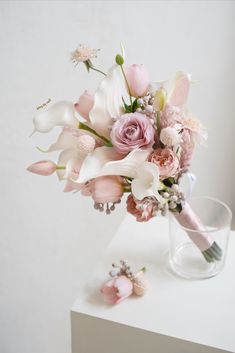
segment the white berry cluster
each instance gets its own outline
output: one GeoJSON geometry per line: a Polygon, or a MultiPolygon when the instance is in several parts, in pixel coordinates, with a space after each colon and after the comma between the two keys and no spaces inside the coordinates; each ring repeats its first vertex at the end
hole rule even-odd
{"type": "Polygon", "coordinates": [[[167,191],[160,191],[161,196],[168,202],[166,202],[159,204],[159,211],[160,209],[162,215],[165,216],[167,212],[168,209],[174,211],[177,207],[179,205],[183,205],[185,201],[185,197],[183,193],[179,190],[179,186],[178,184],[174,184],[170,187],[172,188],[167,188],[167,191]]]}
{"type": "Polygon", "coordinates": [[[115,264],[117,263],[112,263],[112,265],[113,269],[109,272],[109,275],[112,277],[120,276],[123,275],[127,277],[131,280],[133,280],[134,276],[134,274],[131,270],[129,265],[127,261],[123,260],[120,260],[120,265],[115,264]]]}
{"type": "Polygon", "coordinates": [[[147,116],[153,120],[156,112],[153,106],[154,98],[154,94],[153,94],[149,92],[146,95],[140,98],[138,98],[137,102],[139,107],[137,108],[137,112],[139,112],[146,115],[147,116]]]}

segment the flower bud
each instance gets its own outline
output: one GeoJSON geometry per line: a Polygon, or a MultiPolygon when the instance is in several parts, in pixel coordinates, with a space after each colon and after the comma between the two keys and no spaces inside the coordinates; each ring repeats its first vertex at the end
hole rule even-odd
{"type": "Polygon", "coordinates": [[[123,190],[122,181],[120,177],[112,176],[102,176],[104,177],[99,177],[94,179],[93,181],[92,188],[92,197],[95,202],[100,203],[116,202],[120,200],[123,194],[123,190]]]}
{"type": "Polygon", "coordinates": [[[164,89],[160,89],[158,90],[157,90],[154,97],[154,101],[153,106],[156,111],[162,111],[165,105],[166,97],[166,91],[164,89]]]}
{"type": "Polygon", "coordinates": [[[45,176],[48,176],[52,174],[56,171],[57,167],[57,166],[54,162],[46,160],[42,160],[44,161],[40,161],[33,164],[28,167],[27,170],[33,173],[45,176]]]}
{"type": "Polygon", "coordinates": [[[134,64],[125,68],[125,72],[127,79],[131,95],[134,97],[140,97],[145,96],[148,90],[149,86],[149,77],[146,68],[142,65],[134,64]]]}
{"type": "Polygon", "coordinates": [[[117,54],[115,60],[118,66],[119,64],[120,66],[124,64],[124,58],[119,54],[117,54]]]}

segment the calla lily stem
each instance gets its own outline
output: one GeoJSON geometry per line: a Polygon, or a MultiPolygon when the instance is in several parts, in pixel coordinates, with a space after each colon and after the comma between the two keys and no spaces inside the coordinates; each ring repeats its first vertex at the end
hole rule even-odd
{"type": "Polygon", "coordinates": [[[102,140],[103,140],[105,144],[107,147],[111,147],[113,146],[111,141],[109,140],[105,137],[99,134],[93,129],[85,124],[81,122],[79,122],[78,128],[84,130],[91,132],[93,134],[98,137],[102,140]]]}
{"type": "Polygon", "coordinates": [[[131,109],[132,107],[133,109],[133,105],[132,98],[129,85],[124,71],[123,66],[124,65],[120,65],[122,73],[124,77],[127,87],[130,100],[131,109]]]}

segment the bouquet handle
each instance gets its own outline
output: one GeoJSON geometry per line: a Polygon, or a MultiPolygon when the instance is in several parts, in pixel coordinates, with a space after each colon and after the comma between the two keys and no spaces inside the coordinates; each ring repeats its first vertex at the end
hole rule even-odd
{"type": "Polygon", "coordinates": [[[219,246],[213,239],[206,231],[205,227],[197,215],[191,207],[186,201],[181,212],[173,212],[173,214],[176,219],[181,226],[184,227],[186,232],[189,237],[199,249],[207,262],[211,262],[220,261],[222,257],[222,250],[219,246]]]}

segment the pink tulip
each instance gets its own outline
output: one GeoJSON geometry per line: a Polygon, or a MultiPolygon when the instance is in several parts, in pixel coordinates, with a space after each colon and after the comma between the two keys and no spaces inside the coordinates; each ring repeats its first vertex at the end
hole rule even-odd
{"type": "Polygon", "coordinates": [[[129,280],[126,276],[122,275],[122,276],[115,277],[110,280],[105,284],[101,290],[101,292],[103,295],[104,301],[109,304],[116,304],[120,302],[131,295],[133,292],[133,285],[130,279],[129,280]]]}
{"type": "Polygon", "coordinates": [[[80,97],[77,103],[75,103],[75,108],[77,111],[84,119],[89,120],[89,114],[94,104],[94,95],[90,92],[86,90],[85,90],[83,94],[80,97]]]}
{"type": "Polygon", "coordinates": [[[140,97],[145,96],[148,90],[150,81],[149,80],[149,76],[147,71],[143,64],[134,64],[125,68],[125,72],[130,90],[132,96],[136,97],[140,97]]]}
{"type": "Polygon", "coordinates": [[[116,202],[120,200],[123,194],[123,191],[122,180],[120,177],[112,176],[102,176],[104,177],[99,177],[95,179],[92,181],[91,190],[93,200],[97,203],[101,203],[116,202]]]}
{"type": "Polygon", "coordinates": [[[27,170],[33,173],[45,176],[48,176],[52,174],[56,171],[57,167],[57,166],[54,162],[46,160],[42,160],[44,161],[40,161],[33,164],[28,167],[27,170]]]}

